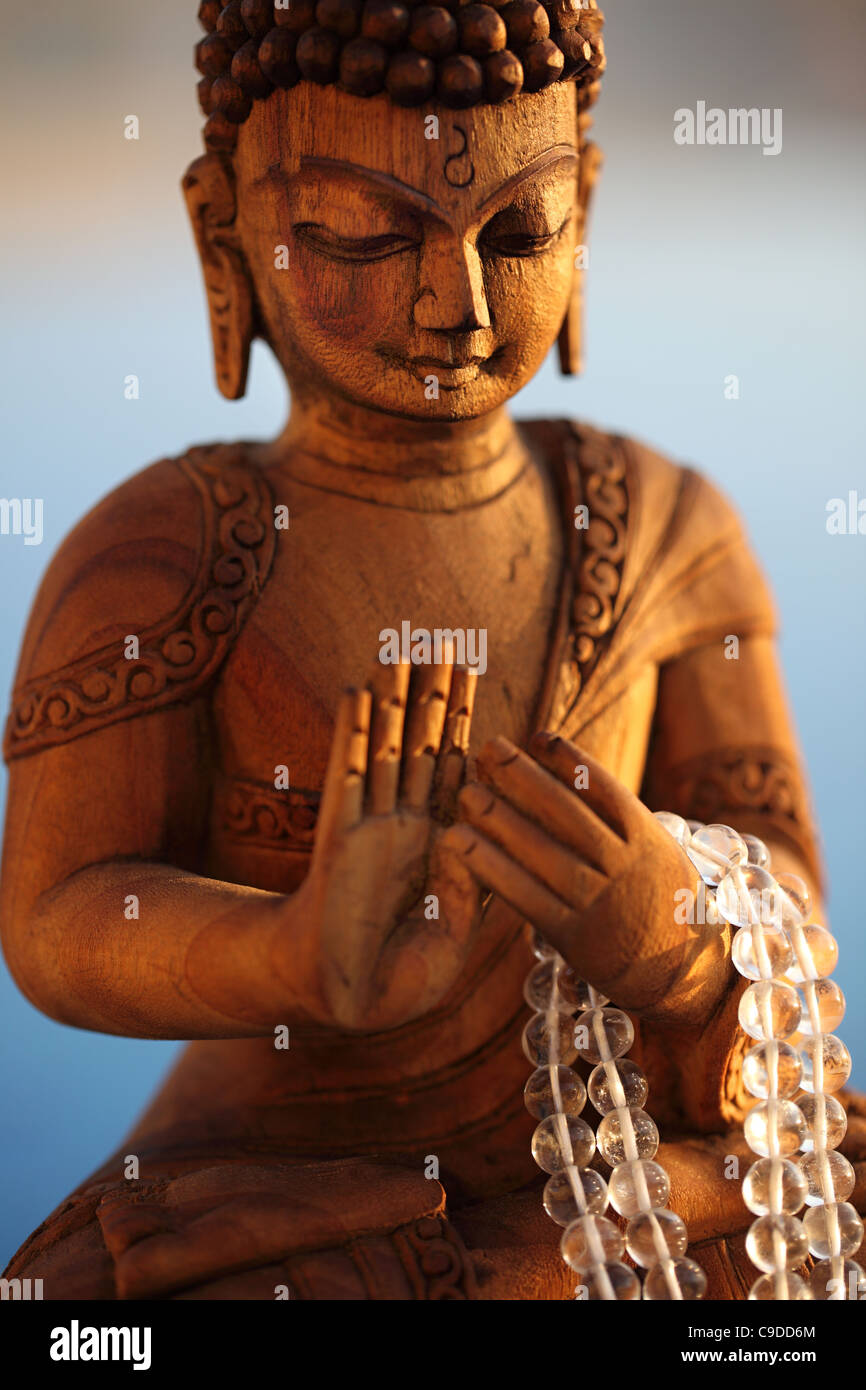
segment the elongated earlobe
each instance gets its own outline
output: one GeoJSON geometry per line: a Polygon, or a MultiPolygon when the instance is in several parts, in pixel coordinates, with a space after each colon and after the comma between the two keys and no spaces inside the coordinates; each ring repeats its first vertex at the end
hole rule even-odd
{"type": "Polygon", "coordinates": [[[593,190],[603,162],[603,157],[597,145],[589,141],[581,150],[578,180],[577,217],[578,221],[576,257],[571,297],[557,341],[560,369],[563,375],[576,375],[581,372],[583,364],[583,294],[588,216],[593,190]]]}
{"type": "Polygon", "coordinates": [[[240,399],[245,393],[251,344],[255,333],[254,299],[249,273],[235,233],[236,202],[233,171],[228,156],[212,152],[197,159],[186,172],[182,185],[200,257],[208,300],[217,385],[223,396],[231,400],[240,399]]]}

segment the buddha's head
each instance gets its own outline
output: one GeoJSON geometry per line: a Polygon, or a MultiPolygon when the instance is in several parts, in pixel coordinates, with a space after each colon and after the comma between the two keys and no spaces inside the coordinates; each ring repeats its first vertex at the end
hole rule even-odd
{"type": "Polygon", "coordinates": [[[499,407],[532,377],[557,339],[563,371],[576,370],[579,295],[587,202],[596,156],[585,137],[602,67],[601,16],[593,0],[560,0],[546,7],[532,0],[435,7],[385,0],[289,0],[287,9],[264,0],[203,1],[199,14],[208,34],[197,50],[207,153],[189,169],[184,184],[207,285],[219,387],[229,399],[243,395],[250,344],[256,334],[268,341],[298,398],[327,394],[390,415],[443,422],[475,418],[499,407]]]}

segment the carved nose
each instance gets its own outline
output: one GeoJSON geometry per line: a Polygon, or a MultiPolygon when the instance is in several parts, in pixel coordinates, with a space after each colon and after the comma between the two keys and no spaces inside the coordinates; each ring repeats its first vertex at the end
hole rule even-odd
{"type": "Polygon", "coordinates": [[[413,315],[416,325],[423,329],[456,333],[464,333],[491,327],[480,258],[474,246],[465,244],[456,249],[452,243],[430,249],[421,259],[420,272],[421,289],[415,302],[413,315]]]}

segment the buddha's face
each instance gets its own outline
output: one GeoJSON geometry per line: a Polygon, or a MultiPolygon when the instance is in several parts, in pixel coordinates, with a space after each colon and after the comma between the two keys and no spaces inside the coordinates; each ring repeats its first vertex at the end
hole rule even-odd
{"type": "Polygon", "coordinates": [[[365,100],[331,88],[305,83],[258,103],[240,132],[234,163],[237,188],[237,234],[250,271],[264,331],[294,390],[323,390],[378,411],[421,419],[456,420],[481,416],[511,397],[537,371],[560,329],[569,301],[578,233],[576,112],[574,88],[566,83],[506,103],[457,112],[429,104],[413,111],[397,108],[384,96],[365,100]]]}

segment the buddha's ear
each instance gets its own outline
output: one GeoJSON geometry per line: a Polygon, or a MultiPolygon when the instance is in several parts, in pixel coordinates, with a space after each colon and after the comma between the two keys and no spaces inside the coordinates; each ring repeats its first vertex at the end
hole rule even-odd
{"type": "Polygon", "coordinates": [[[182,185],[202,267],[207,295],[217,383],[220,391],[228,400],[240,399],[245,391],[251,345],[255,330],[254,298],[252,284],[235,229],[236,201],[234,174],[229,157],[211,151],[194,161],[183,178],[182,185]]]}
{"type": "Polygon", "coordinates": [[[576,375],[581,372],[583,363],[583,300],[584,268],[587,262],[587,248],[586,241],[589,211],[594,187],[603,161],[601,151],[593,142],[586,142],[581,149],[577,188],[577,228],[575,262],[571,296],[558,339],[559,368],[564,375],[576,375]]]}

